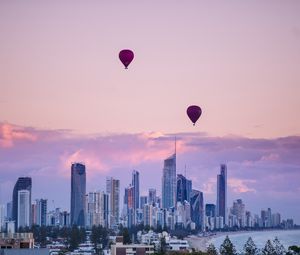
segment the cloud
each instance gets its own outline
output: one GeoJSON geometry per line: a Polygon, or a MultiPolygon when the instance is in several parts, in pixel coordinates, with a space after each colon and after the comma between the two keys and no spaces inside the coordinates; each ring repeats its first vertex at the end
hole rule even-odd
{"type": "Polygon", "coordinates": [[[279,160],[279,155],[275,153],[270,153],[272,154],[264,155],[261,157],[261,161],[275,162],[279,160]]]}
{"type": "Polygon", "coordinates": [[[251,184],[256,183],[256,180],[245,180],[233,178],[229,178],[228,181],[228,183],[229,187],[234,191],[232,192],[239,193],[254,192],[255,194],[256,190],[253,188],[249,187],[251,184]]]}
{"type": "Polygon", "coordinates": [[[206,194],[215,194],[216,186],[216,178],[209,178],[209,180],[204,183],[203,182],[202,188],[202,192],[206,194]]]}
{"type": "Polygon", "coordinates": [[[64,177],[69,178],[70,175],[69,170],[72,163],[77,162],[81,162],[85,164],[88,168],[88,170],[92,169],[93,170],[89,172],[88,178],[92,178],[94,173],[96,172],[101,173],[106,173],[109,171],[109,167],[102,162],[97,154],[93,151],[89,151],[82,149],[80,149],[72,153],[68,153],[68,152],[64,153],[60,158],[62,165],[61,169],[64,177]]]}
{"type": "Polygon", "coordinates": [[[29,131],[21,127],[14,125],[13,125],[6,123],[0,123],[0,147],[8,148],[13,147],[15,142],[24,140],[27,141],[34,141],[38,138],[37,137],[29,131]]]}

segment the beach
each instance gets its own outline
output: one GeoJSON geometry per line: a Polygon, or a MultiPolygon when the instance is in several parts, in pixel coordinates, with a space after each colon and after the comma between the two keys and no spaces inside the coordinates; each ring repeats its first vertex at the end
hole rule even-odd
{"type": "Polygon", "coordinates": [[[250,235],[260,249],[262,248],[267,240],[273,240],[277,236],[281,242],[285,247],[287,249],[289,245],[300,245],[300,230],[269,230],[267,231],[249,231],[227,232],[218,232],[210,236],[196,236],[196,235],[185,238],[188,242],[191,248],[195,249],[197,251],[205,251],[210,243],[212,243],[216,246],[217,250],[223,241],[227,235],[228,235],[239,251],[243,246],[250,235]]]}
{"type": "Polygon", "coordinates": [[[206,251],[207,247],[209,244],[211,239],[223,236],[225,236],[229,233],[232,233],[230,232],[218,232],[213,235],[209,236],[195,236],[197,235],[188,236],[188,237],[184,239],[187,240],[191,248],[195,249],[197,251],[206,251]]]}

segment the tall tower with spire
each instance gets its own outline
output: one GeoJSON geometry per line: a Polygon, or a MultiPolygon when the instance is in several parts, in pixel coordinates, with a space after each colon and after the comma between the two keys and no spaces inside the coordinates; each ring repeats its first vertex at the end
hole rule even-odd
{"type": "Polygon", "coordinates": [[[227,207],[227,168],[226,164],[221,164],[220,169],[220,173],[217,177],[217,216],[219,216],[223,217],[223,219],[226,226],[228,224],[227,207]]]}
{"type": "Polygon", "coordinates": [[[175,138],[175,151],[173,155],[164,160],[163,174],[162,177],[162,204],[163,208],[167,208],[174,207],[176,202],[176,136],[175,138]]]}

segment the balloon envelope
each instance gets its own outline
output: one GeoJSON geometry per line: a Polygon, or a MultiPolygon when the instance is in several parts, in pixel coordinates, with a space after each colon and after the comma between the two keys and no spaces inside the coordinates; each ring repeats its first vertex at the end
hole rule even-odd
{"type": "Polygon", "coordinates": [[[125,50],[121,50],[119,54],[119,58],[121,62],[122,62],[125,67],[126,70],[129,64],[130,64],[134,57],[134,55],[133,51],[132,51],[128,49],[123,49],[125,50]]]}
{"type": "Polygon", "coordinates": [[[187,108],[187,114],[190,119],[193,123],[195,126],[195,124],[201,115],[202,113],[202,111],[200,107],[195,105],[192,105],[187,108]]]}

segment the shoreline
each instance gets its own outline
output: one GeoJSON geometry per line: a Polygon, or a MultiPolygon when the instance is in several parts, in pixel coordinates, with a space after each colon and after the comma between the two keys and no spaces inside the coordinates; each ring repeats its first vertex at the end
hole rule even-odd
{"type": "Polygon", "coordinates": [[[262,232],[281,231],[285,231],[298,230],[299,232],[299,229],[287,229],[289,230],[281,229],[272,229],[268,230],[254,230],[246,231],[248,230],[238,231],[219,232],[215,232],[215,234],[208,236],[200,236],[192,235],[185,238],[185,240],[187,240],[190,246],[190,248],[194,248],[196,251],[200,251],[205,252],[212,239],[217,238],[224,236],[224,238],[228,235],[236,235],[248,233],[262,232]]]}

